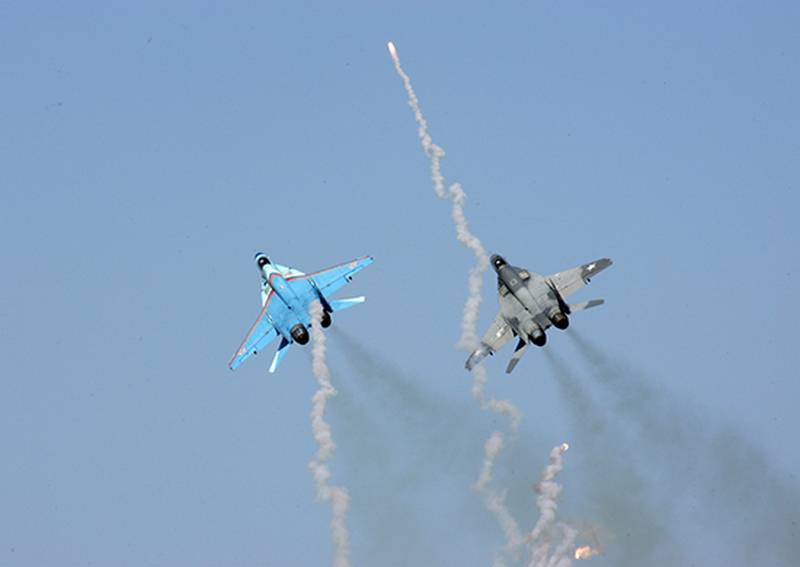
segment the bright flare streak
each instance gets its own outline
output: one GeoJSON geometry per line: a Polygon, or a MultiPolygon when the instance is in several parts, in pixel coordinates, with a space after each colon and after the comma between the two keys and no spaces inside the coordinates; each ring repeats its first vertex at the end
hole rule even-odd
{"type": "Polygon", "coordinates": [[[564,444],[563,442],[561,446],[562,452],[567,452],[565,451],[569,450],[570,446],[569,444],[565,442],[564,444]]]}
{"type": "Polygon", "coordinates": [[[387,42],[387,47],[390,53],[390,54],[393,58],[397,57],[397,52],[395,46],[392,41],[387,42]]]}
{"type": "Polygon", "coordinates": [[[599,555],[599,551],[587,545],[578,548],[575,550],[574,557],[577,560],[584,560],[589,559],[594,556],[599,555]]]}

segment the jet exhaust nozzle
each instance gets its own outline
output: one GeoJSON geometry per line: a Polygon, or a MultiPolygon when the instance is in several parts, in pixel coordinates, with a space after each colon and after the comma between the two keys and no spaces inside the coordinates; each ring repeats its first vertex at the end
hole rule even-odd
{"type": "Polygon", "coordinates": [[[291,335],[294,341],[301,345],[304,345],[308,343],[310,339],[310,336],[306,327],[302,323],[298,323],[292,327],[291,331],[291,335]]]}
{"type": "Polygon", "coordinates": [[[332,318],[330,312],[326,311],[323,311],[323,312],[320,323],[323,328],[329,328],[332,323],[332,318]]]}
{"type": "Polygon", "coordinates": [[[554,327],[558,329],[563,330],[567,329],[569,325],[569,320],[567,316],[562,312],[558,311],[549,317],[554,327]]]}
{"type": "Polygon", "coordinates": [[[546,344],[547,340],[546,334],[540,329],[535,329],[529,336],[532,343],[537,346],[542,347],[546,344]]]}

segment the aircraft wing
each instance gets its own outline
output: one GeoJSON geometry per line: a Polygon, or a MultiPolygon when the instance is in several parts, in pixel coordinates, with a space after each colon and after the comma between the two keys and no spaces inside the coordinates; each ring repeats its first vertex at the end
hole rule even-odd
{"type": "Polygon", "coordinates": [[[268,310],[274,294],[271,290],[267,296],[261,311],[258,317],[254,323],[229,364],[229,369],[234,370],[252,355],[262,350],[273,340],[278,336],[278,332],[271,323],[268,316],[268,310]]]}
{"type": "Polygon", "coordinates": [[[490,347],[493,353],[499,351],[513,336],[513,332],[510,325],[506,321],[500,313],[498,314],[487,330],[481,342],[490,347]]]}
{"type": "Polygon", "coordinates": [[[490,325],[483,338],[480,345],[471,355],[466,363],[466,368],[470,370],[489,354],[493,354],[502,348],[513,336],[513,331],[510,325],[506,321],[502,313],[498,313],[495,319],[490,325]]]}
{"type": "Polygon", "coordinates": [[[301,276],[297,279],[308,279],[312,280],[317,289],[326,296],[329,296],[351,281],[353,276],[373,262],[373,257],[366,256],[316,272],[301,276]]]}
{"type": "Polygon", "coordinates": [[[545,278],[553,282],[560,293],[565,299],[589,283],[593,277],[605,269],[612,265],[612,261],[606,257],[587,264],[550,275],[545,278]]]}

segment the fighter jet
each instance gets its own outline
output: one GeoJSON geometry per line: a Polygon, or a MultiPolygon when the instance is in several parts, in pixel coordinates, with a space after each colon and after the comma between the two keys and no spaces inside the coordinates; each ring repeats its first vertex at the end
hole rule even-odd
{"type": "Polygon", "coordinates": [[[466,362],[466,370],[472,370],[486,355],[492,355],[505,345],[512,337],[518,337],[518,344],[505,372],[510,373],[518,363],[528,345],[544,346],[547,338],[545,332],[551,325],[562,330],[568,327],[570,314],[603,304],[605,300],[597,299],[571,305],[565,299],[589,283],[591,278],[612,264],[611,259],[605,258],[574,268],[547,276],[543,276],[522,268],[511,266],[502,256],[494,255],[489,259],[497,275],[500,311],[484,336],[479,347],[472,353],[466,362]]]}
{"type": "Polygon", "coordinates": [[[269,373],[274,373],[292,343],[307,344],[310,338],[308,328],[311,324],[309,309],[312,300],[319,300],[323,308],[323,315],[320,323],[322,327],[329,327],[332,321],[331,314],[364,302],[365,296],[335,300],[329,299],[332,294],[351,281],[354,275],[374,261],[368,256],[316,272],[307,274],[290,267],[272,263],[264,253],[256,253],[255,260],[261,279],[261,312],[229,364],[231,370],[235,369],[251,356],[261,351],[273,340],[280,337],[280,342],[269,369],[269,373]]]}

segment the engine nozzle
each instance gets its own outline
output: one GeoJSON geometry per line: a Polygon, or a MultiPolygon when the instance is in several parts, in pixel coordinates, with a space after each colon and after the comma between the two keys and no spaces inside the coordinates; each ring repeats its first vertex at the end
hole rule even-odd
{"type": "Polygon", "coordinates": [[[569,325],[569,321],[568,317],[562,311],[557,311],[549,317],[553,325],[557,328],[561,330],[567,329],[569,325]]]}
{"type": "Polygon", "coordinates": [[[542,347],[546,344],[547,340],[547,336],[540,328],[536,328],[529,336],[532,343],[537,346],[542,347]]]}
{"type": "Polygon", "coordinates": [[[298,323],[292,327],[291,331],[291,335],[294,341],[301,345],[304,345],[308,343],[310,339],[310,336],[306,327],[302,323],[298,323]]]}

